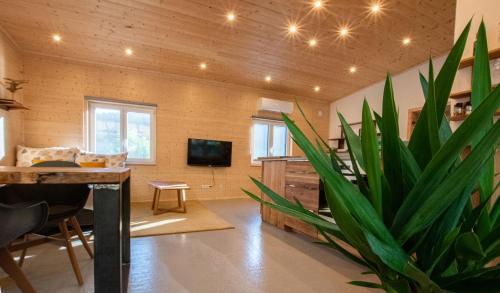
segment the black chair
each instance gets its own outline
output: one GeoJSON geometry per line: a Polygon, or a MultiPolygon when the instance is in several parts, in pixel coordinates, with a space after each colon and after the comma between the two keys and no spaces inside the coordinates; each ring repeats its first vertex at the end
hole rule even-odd
{"type": "MultiPolygon", "coordinates": [[[[53,229],[50,228],[56,226],[61,234],[62,238],[48,237],[54,240],[63,240],[65,244],[73,269],[79,285],[83,285],[83,279],[71,241],[72,234],[68,229],[68,223],[71,225],[74,231],[79,238],[90,257],[93,258],[93,253],[84,235],[76,216],[81,211],[85,205],[90,193],[90,188],[85,184],[33,184],[31,185],[21,184],[11,185],[12,192],[11,196],[6,197],[11,201],[43,200],[47,202],[49,207],[48,220],[47,224],[41,229],[41,234],[48,236],[53,229]]],[[[79,165],[71,162],[57,161],[46,161],[34,165],[31,167],[80,167],[79,165]]],[[[21,265],[28,246],[30,245],[26,245],[20,259],[21,265]]]]}
{"type": "MultiPolygon", "coordinates": [[[[15,282],[18,287],[24,292],[36,292],[20,268],[14,260],[8,248],[9,244],[24,234],[36,231],[46,223],[48,216],[48,206],[46,202],[26,202],[13,205],[8,205],[0,204],[0,266],[15,282]]],[[[6,187],[0,190],[2,194],[6,187]]]]}

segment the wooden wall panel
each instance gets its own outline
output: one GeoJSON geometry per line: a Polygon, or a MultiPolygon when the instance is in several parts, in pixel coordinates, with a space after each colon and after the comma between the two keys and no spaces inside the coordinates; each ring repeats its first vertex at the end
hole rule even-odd
{"type": "MultiPolygon", "coordinates": [[[[3,78],[23,79],[23,62],[21,54],[14,43],[0,30],[0,81],[3,82],[3,78]]],[[[0,110],[6,116],[6,155],[4,158],[0,158],[0,165],[13,165],[15,161],[15,146],[23,143],[23,111],[8,111],[0,110]]],[[[0,98],[11,98],[11,93],[6,90],[3,86],[0,86],[0,98]]],[[[15,99],[18,101],[22,102],[23,98],[23,90],[16,92],[15,99]]]]}
{"type": "MultiPolygon", "coordinates": [[[[256,113],[256,106],[258,98],[263,96],[271,98],[293,100],[297,98],[321,135],[326,139],[328,132],[329,106],[328,102],[298,97],[277,92],[193,78],[70,61],[60,59],[28,54],[25,58],[25,75],[30,81],[24,93],[25,102],[32,110],[25,112],[25,145],[36,147],[57,146],[76,146],[83,147],[83,124],[84,96],[106,97],[128,101],[148,102],[158,104],[157,119],[157,164],[153,166],[132,166],[132,181],[133,201],[152,200],[152,190],[146,185],[149,180],[158,179],[186,181],[193,188],[188,194],[188,198],[213,199],[242,197],[241,187],[256,191],[247,176],[260,177],[260,167],[250,167],[250,138],[251,116],[256,113]],[[209,168],[186,166],[187,137],[228,140],[233,142],[233,157],[232,168],[215,168],[215,186],[210,189],[201,189],[202,184],[211,184],[211,172],[209,168]]],[[[292,116],[304,130],[306,126],[296,109],[292,116]]],[[[292,147],[293,155],[301,155],[297,147],[292,147]]],[[[311,131],[306,129],[306,134],[311,135],[311,131]]]]}

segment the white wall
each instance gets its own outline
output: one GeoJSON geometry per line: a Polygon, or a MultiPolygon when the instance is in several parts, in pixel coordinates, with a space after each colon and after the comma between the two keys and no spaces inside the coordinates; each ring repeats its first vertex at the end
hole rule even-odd
{"type": "MultiPolygon", "coordinates": [[[[361,114],[363,101],[365,96],[372,110],[381,114],[382,104],[382,97],[385,80],[381,81],[334,102],[330,105],[330,137],[340,137],[340,123],[337,112],[342,113],[348,122],[352,123],[361,121],[361,114]]],[[[426,77],[428,70],[428,63],[426,62],[392,77],[396,104],[399,110],[399,124],[400,134],[403,139],[406,139],[408,110],[412,108],[421,107],[424,102],[424,97],[422,92],[418,75],[420,70],[426,77]]],[[[435,73],[440,69],[445,59],[445,55],[434,60],[435,73]]]]}
{"type": "MultiPolygon", "coordinates": [[[[473,40],[478,29],[478,28],[482,18],[485,22],[489,48],[491,49],[500,47],[500,0],[457,0],[456,7],[455,30],[454,39],[456,40],[470,19],[472,18],[472,24],[469,36],[469,40],[473,40]]],[[[469,57],[473,55],[473,42],[468,42],[464,53],[464,57],[469,57]]]]}
{"type": "MultiPolygon", "coordinates": [[[[474,17],[470,33],[464,54],[464,58],[473,56],[473,45],[480,21],[484,19],[486,26],[489,50],[500,47],[500,0],[457,0],[454,40],[456,40],[471,17],[474,17]]],[[[339,121],[337,111],[342,113],[350,123],[361,121],[362,100],[366,97],[372,109],[380,113],[382,104],[382,97],[384,81],[380,81],[348,96],[331,103],[330,120],[330,138],[340,137],[339,121]]],[[[424,102],[423,94],[421,90],[418,74],[420,69],[426,77],[428,71],[426,62],[393,77],[393,83],[396,102],[399,112],[399,123],[400,135],[403,139],[407,139],[407,126],[408,110],[412,108],[421,107],[424,102]]],[[[471,68],[464,68],[458,72],[451,92],[456,92],[470,89],[471,83],[471,68]]],[[[500,82],[500,70],[494,68],[500,66],[491,61],[492,79],[493,84],[500,82]]],[[[434,60],[436,74],[447,56],[442,56],[434,60]]],[[[451,122],[452,130],[460,124],[451,122]]]]}
{"type": "MultiPolygon", "coordinates": [[[[463,30],[472,17],[472,22],[467,44],[464,51],[463,58],[472,57],[474,42],[481,20],[484,20],[486,27],[486,32],[488,40],[488,50],[500,48],[500,0],[457,0],[454,39],[457,40],[463,30]]],[[[471,68],[467,68],[459,71],[454,86],[453,91],[470,90],[471,76],[471,68]]],[[[490,61],[490,65],[492,76],[492,84],[500,83],[500,70],[498,70],[500,59],[490,61]]]]}

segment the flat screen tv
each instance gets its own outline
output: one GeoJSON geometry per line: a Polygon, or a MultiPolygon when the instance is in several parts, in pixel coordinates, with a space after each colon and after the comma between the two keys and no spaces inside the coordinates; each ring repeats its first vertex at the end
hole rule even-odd
{"type": "Polygon", "coordinates": [[[189,138],[188,141],[188,165],[201,166],[223,167],[227,167],[231,166],[232,142],[224,141],[208,140],[189,138]]]}

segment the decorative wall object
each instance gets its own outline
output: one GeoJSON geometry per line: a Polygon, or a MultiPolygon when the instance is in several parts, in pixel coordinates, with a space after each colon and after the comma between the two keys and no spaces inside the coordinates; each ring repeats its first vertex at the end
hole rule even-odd
{"type": "Polygon", "coordinates": [[[24,109],[28,109],[20,103],[15,100],[15,92],[22,89],[24,89],[20,86],[29,82],[26,80],[17,80],[9,78],[4,78],[4,82],[1,82],[0,84],[4,86],[6,90],[10,92],[12,96],[8,97],[0,97],[0,108],[6,110],[24,109]]]}

